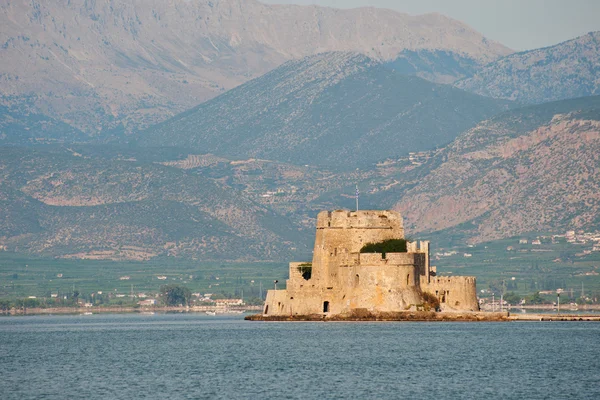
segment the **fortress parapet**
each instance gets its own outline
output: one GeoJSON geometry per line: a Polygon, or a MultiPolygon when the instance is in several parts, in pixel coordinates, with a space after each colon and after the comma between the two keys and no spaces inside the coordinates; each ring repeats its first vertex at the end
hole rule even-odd
{"type": "Polygon", "coordinates": [[[323,211],[318,214],[317,219],[317,229],[333,228],[334,229],[377,229],[392,230],[398,235],[404,237],[403,221],[399,213],[392,211],[353,211],[337,210],[335,211],[323,211]]]}
{"type": "Polygon", "coordinates": [[[407,252],[393,253],[359,253],[366,243],[376,243],[390,239],[405,239],[402,217],[398,212],[373,210],[353,211],[336,210],[319,212],[317,219],[317,228],[312,262],[290,262],[286,290],[269,290],[263,312],[264,316],[322,314],[327,316],[350,313],[358,309],[365,309],[371,312],[391,312],[415,309],[423,303],[423,293],[428,292],[437,296],[444,310],[478,310],[474,277],[436,277],[435,268],[429,265],[429,241],[407,242],[407,252]]]}

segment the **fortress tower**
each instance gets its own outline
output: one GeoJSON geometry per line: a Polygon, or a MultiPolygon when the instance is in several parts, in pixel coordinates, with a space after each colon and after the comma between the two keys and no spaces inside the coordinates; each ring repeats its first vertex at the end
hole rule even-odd
{"type": "Polygon", "coordinates": [[[427,292],[439,298],[442,310],[478,310],[474,277],[435,277],[435,269],[429,266],[429,242],[407,242],[407,252],[397,253],[360,253],[361,248],[368,243],[376,243],[391,239],[405,239],[402,216],[396,211],[348,211],[338,210],[333,212],[323,211],[317,217],[316,237],[312,262],[291,262],[286,290],[268,290],[263,312],[265,316],[309,315],[318,314],[331,315],[348,314],[360,309],[372,312],[392,312],[414,310],[424,303],[423,293],[427,292]]]}

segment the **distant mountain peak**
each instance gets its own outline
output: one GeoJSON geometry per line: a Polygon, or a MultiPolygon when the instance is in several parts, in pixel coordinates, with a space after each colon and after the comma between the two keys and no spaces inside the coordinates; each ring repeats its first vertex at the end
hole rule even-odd
{"type": "Polygon", "coordinates": [[[361,54],[342,52],[320,54],[289,62],[262,76],[139,134],[139,144],[149,146],[174,146],[235,159],[254,158],[268,159],[299,165],[309,164],[341,168],[353,168],[373,164],[388,157],[395,157],[410,151],[428,150],[451,141],[458,133],[484,118],[508,108],[508,102],[489,99],[467,93],[446,85],[438,85],[419,78],[400,74],[361,54]]]}
{"type": "Polygon", "coordinates": [[[484,38],[481,34],[455,20],[434,15],[412,16],[394,11],[376,8],[338,9],[314,6],[268,5],[252,0],[107,0],[35,1],[18,0],[0,3],[0,93],[6,96],[26,96],[36,93],[36,109],[63,121],[71,121],[74,126],[89,133],[122,125],[126,132],[157,123],[267,72],[289,60],[331,51],[358,52],[379,60],[393,60],[403,50],[440,49],[454,52],[484,63],[510,53],[510,49],[484,38]]]}
{"type": "Polygon", "coordinates": [[[471,77],[459,81],[454,84],[458,87],[482,95],[498,98],[508,99],[531,104],[600,94],[600,31],[589,33],[568,41],[563,42],[553,46],[511,54],[487,65],[480,69],[471,77]]]}

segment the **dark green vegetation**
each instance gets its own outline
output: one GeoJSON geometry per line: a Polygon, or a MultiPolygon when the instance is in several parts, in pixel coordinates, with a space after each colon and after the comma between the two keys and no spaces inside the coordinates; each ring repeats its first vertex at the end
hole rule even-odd
{"type": "Polygon", "coordinates": [[[302,263],[304,264],[300,264],[297,268],[298,270],[302,275],[305,280],[310,280],[312,275],[312,263],[302,263]]]}
{"type": "Polygon", "coordinates": [[[438,297],[428,292],[423,292],[422,294],[424,302],[423,306],[423,310],[426,311],[438,311],[440,307],[440,303],[438,297]]]}
{"type": "Polygon", "coordinates": [[[363,246],[360,250],[361,253],[382,253],[384,258],[386,253],[394,253],[407,252],[407,241],[404,239],[391,239],[375,243],[368,243],[363,246]]]}
{"type": "Polygon", "coordinates": [[[174,284],[168,284],[160,287],[160,294],[163,301],[167,306],[189,306],[192,298],[192,293],[189,288],[180,285],[174,284]]]}
{"type": "Polygon", "coordinates": [[[465,90],[491,97],[508,99],[531,104],[600,94],[600,85],[597,78],[600,74],[600,32],[591,32],[586,35],[546,48],[538,49],[512,54],[491,63],[477,70],[473,76],[457,82],[456,86],[465,90]]]}
{"type": "Polygon", "coordinates": [[[462,131],[508,108],[510,102],[481,97],[444,85],[438,85],[417,77],[398,73],[363,56],[344,53],[328,53],[289,62],[265,75],[140,133],[138,144],[145,146],[176,146],[227,157],[244,159],[251,157],[292,163],[354,169],[358,166],[369,166],[381,160],[414,151],[434,149],[451,141],[462,131]]]}

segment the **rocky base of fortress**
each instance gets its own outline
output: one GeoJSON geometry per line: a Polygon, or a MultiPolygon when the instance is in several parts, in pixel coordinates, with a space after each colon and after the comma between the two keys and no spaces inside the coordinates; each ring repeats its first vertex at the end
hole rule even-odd
{"type": "Polygon", "coordinates": [[[581,315],[577,314],[511,314],[507,312],[435,312],[417,311],[378,313],[363,312],[359,311],[351,314],[345,315],[341,314],[330,316],[320,314],[304,315],[282,316],[265,316],[261,314],[246,316],[244,320],[255,321],[291,321],[289,322],[312,321],[335,322],[352,321],[403,321],[426,322],[494,322],[517,321],[589,321],[600,322],[600,315],[596,314],[581,315]]]}
{"type": "Polygon", "coordinates": [[[497,313],[483,312],[435,312],[421,311],[389,312],[373,313],[366,310],[359,310],[349,314],[338,314],[330,316],[319,314],[304,315],[276,316],[267,316],[260,314],[246,316],[244,320],[255,321],[324,321],[328,322],[343,321],[458,321],[476,322],[479,321],[510,321],[508,312],[497,313]]]}

